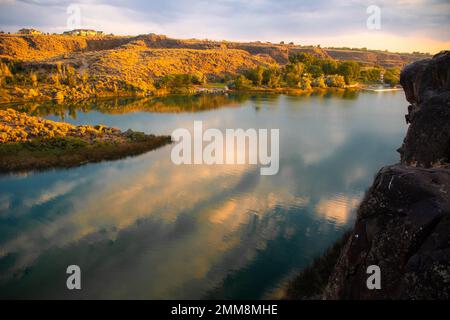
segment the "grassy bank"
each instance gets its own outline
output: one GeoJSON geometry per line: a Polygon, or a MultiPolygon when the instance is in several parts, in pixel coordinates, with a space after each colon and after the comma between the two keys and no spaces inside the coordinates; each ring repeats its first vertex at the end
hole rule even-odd
{"type": "Polygon", "coordinates": [[[316,258],[312,263],[312,264],[302,270],[288,285],[284,299],[295,300],[299,300],[320,299],[323,292],[333,271],[342,250],[345,244],[351,235],[351,231],[348,231],[340,238],[322,255],[316,258]]]}
{"type": "Polygon", "coordinates": [[[0,172],[13,172],[29,170],[41,170],[50,168],[79,166],[85,163],[119,159],[125,157],[140,154],[155,149],[171,142],[171,138],[167,136],[155,136],[129,130],[124,133],[117,129],[101,126],[75,126],[65,123],[56,122],[34,117],[9,109],[0,111],[0,172]]]}

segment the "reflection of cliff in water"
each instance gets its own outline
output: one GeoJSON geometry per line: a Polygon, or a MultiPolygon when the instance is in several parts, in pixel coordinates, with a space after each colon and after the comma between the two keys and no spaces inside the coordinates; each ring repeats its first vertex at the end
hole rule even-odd
{"type": "MultiPolygon", "coordinates": [[[[27,113],[31,115],[44,117],[53,115],[60,117],[62,121],[68,116],[74,119],[77,119],[77,112],[86,112],[95,111],[108,114],[122,114],[132,112],[141,111],[165,113],[199,112],[226,107],[232,107],[237,106],[249,100],[257,102],[263,97],[272,94],[239,93],[234,94],[218,95],[174,95],[162,97],[134,98],[136,97],[123,98],[95,99],[80,100],[71,102],[58,103],[54,101],[38,102],[27,102],[2,105],[1,109],[13,108],[19,111],[27,113]]],[[[347,90],[334,92],[326,91],[318,91],[301,94],[301,96],[317,96],[325,98],[337,97],[344,99],[356,99],[359,92],[347,90]]]]}

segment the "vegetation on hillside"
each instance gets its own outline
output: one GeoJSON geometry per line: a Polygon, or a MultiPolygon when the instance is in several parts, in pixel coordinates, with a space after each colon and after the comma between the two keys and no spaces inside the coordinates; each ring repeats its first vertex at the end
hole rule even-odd
{"type": "Polygon", "coordinates": [[[354,61],[338,61],[328,58],[322,58],[306,53],[301,52],[290,57],[290,63],[282,67],[276,68],[267,68],[259,66],[244,73],[238,76],[230,83],[230,87],[240,90],[247,90],[252,88],[253,86],[258,87],[264,86],[270,88],[278,88],[282,87],[293,88],[307,91],[313,88],[325,89],[328,88],[341,88],[361,82],[368,83],[380,83],[383,73],[385,76],[385,83],[394,86],[399,84],[399,70],[396,68],[384,70],[382,67],[363,67],[358,63],[354,61]]]}
{"type": "Polygon", "coordinates": [[[0,59],[24,61],[29,62],[46,60],[78,52],[82,53],[115,49],[137,41],[142,41],[149,48],[209,50],[218,49],[236,49],[245,51],[252,55],[268,55],[278,63],[285,64],[289,62],[289,56],[301,52],[308,53],[323,58],[331,58],[340,61],[355,61],[365,66],[372,66],[379,65],[385,68],[400,67],[411,62],[430,57],[430,54],[415,52],[411,54],[407,53],[396,53],[378,50],[369,50],[365,48],[322,48],[318,46],[299,46],[292,43],[286,44],[263,43],[258,41],[245,43],[222,41],[200,40],[192,39],[186,40],[172,39],[162,35],[153,34],[134,36],[117,36],[85,37],[61,35],[12,35],[0,34],[0,59]]]}
{"type": "MultiPolygon", "coordinates": [[[[399,68],[384,68],[379,65],[372,65],[357,61],[335,59],[326,50],[319,47],[300,47],[293,45],[279,45],[255,43],[240,43],[193,40],[177,40],[155,35],[132,37],[83,37],[42,35],[32,36],[0,35],[0,102],[8,102],[32,100],[45,100],[68,101],[95,97],[164,95],[172,93],[193,93],[210,82],[221,82],[236,90],[262,89],[266,90],[284,88],[301,91],[307,91],[315,89],[338,88],[354,85],[358,82],[373,83],[380,83],[380,78],[384,75],[386,83],[392,86],[398,84],[399,68]]],[[[370,55],[375,53],[366,51],[370,55]]]]}
{"type": "Polygon", "coordinates": [[[34,169],[42,169],[52,167],[63,167],[76,166],[84,163],[91,162],[116,159],[127,156],[137,154],[154,149],[170,142],[170,137],[163,136],[159,137],[129,130],[123,134],[120,130],[99,125],[94,127],[90,126],[76,126],[66,123],[56,122],[27,115],[11,109],[0,110],[0,171],[16,171],[34,169]]]}

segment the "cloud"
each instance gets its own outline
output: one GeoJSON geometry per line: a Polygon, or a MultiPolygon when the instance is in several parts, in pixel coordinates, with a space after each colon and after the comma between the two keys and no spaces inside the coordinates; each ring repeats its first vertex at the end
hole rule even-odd
{"type": "MultiPolygon", "coordinates": [[[[66,9],[71,4],[78,4],[82,10],[82,25],[118,34],[139,34],[152,32],[166,34],[172,37],[221,39],[247,41],[253,40],[270,41],[293,41],[304,44],[327,44],[344,36],[357,35],[361,37],[368,32],[367,47],[377,47],[380,41],[371,35],[388,35],[392,38],[423,38],[447,44],[450,40],[450,2],[439,0],[403,0],[394,2],[385,0],[372,1],[364,0],[343,1],[254,0],[241,1],[233,0],[220,0],[214,1],[198,0],[130,1],[114,0],[110,1],[98,0],[63,1],[41,0],[0,1],[0,28],[7,31],[14,31],[22,26],[36,27],[48,32],[59,32],[65,30],[68,16],[66,9]],[[381,30],[368,30],[366,26],[367,15],[366,8],[373,3],[381,8],[381,30]]],[[[394,41],[390,46],[396,46],[394,41]]]]}

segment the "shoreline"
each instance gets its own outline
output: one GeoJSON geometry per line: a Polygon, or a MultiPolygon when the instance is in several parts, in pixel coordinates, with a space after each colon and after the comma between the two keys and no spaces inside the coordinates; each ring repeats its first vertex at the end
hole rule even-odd
{"type": "MultiPolygon", "coordinates": [[[[230,93],[249,94],[259,93],[274,94],[278,94],[301,95],[311,93],[340,93],[348,91],[356,92],[358,91],[365,90],[365,88],[360,86],[351,86],[343,88],[332,87],[326,88],[312,88],[311,90],[307,90],[285,87],[287,88],[267,88],[259,87],[243,90],[237,90],[233,89],[218,91],[198,91],[181,94],[184,95],[190,96],[201,95],[225,95],[230,93]]],[[[105,100],[116,98],[120,99],[133,98],[139,99],[140,98],[159,98],[180,95],[179,93],[173,93],[149,95],[144,96],[129,93],[131,94],[114,95],[116,94],[86,97],[74,99],[56,100],[52,98],[44,99],[46,98],[38,99],[22,99],[7,101],[0,101],[0,106],[13,105],[23,103],[38,103],[53,102],[57,104],[71,103],[75,103],[79,101],[90,100],[92,99],[105,100]]],[[[388,90],[390,89],[382,91],[397,91],[402,89],[388,90]]],[[[371,91],[370,89],[365,91],[371,91]]]]}
{"type": "Polygon", "coordinates": [[[136,156],[154,150],[171,143],[171,136],[159,136],[147,135],[141,141],[133,141],[117,144],[100,143],[90,145],[70,146],[70,141],[67,141],[66,146],[49,148],[45,145],[41,151],[39,148],[41,143],[33,144],[22,144],[0,145],[0,174],[17,173],[31,171],[42,171],[50,169],[67,168],[78,167],[90,163],[96,163],[106,161],[118,160],[133,156],[136,156]]]}
{"type": "Polygon", "coordinates": [[[76,126],[65,123],[46,120],[39,117],[29,116],[11,109],[5,111],[0,109],[0,174],[14,173],[28,171],[38,171],[56,168],[66,168],[75,167],[90,163],[121,159],[130,156],[135,156],[159,148],[172,142],[170,136],[156,136],[130,130],[123,132],[118,129],[98,125],[94,127],[90,126],[76,126]]]}

